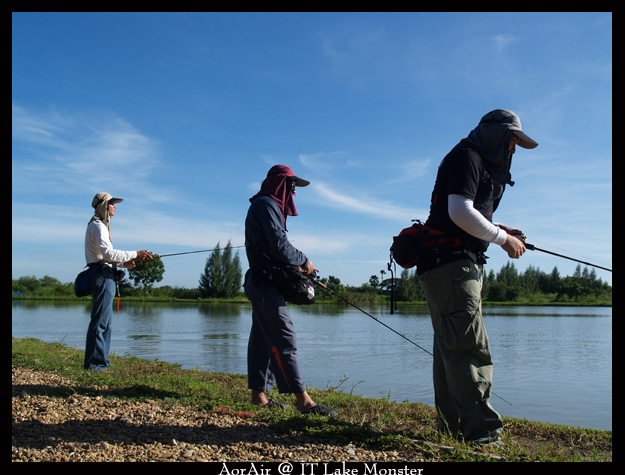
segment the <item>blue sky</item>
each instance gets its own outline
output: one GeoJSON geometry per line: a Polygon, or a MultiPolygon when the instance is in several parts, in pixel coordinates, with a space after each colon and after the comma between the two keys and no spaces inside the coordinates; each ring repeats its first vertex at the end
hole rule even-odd
{"type": "MultiPolygon", "coordinates": [[[[49,275],[70,283],[84,265],[84,230],[92,213],[91,200],[101,190],[123,199],[112,222],[113,244],[121,250],[147,249],[162,254],[244,244],[244,220],[251,197],[272,165],[285,164],[312,184],[296,193],[299,216],[287,219],[290,241],[313,260],[323,278],[333,274],[346,284],[359,285],[386,268],[392,238],[414,218],[426,219],[438,163],[492,108],[508,108],[520,115],[524,131],[541,144],[534,150],[517,149],[511,172],[516,185],[507,189],[494,220],[524,230],[530,242],[543,248],[612,268],[612,13],[12,13],[12,277],[49,275]]],[[[208,253],[165,258],[164,285],[196,287],[208,253]]],[[[576,263],[530,250],[514,264],[522,271],[531,265],[549,273],[556,265],[563,276],[573,274],[576,263]]],[[[490,246],[488,269],[499,270],[509,259],[499,246],[490,246]]],[[[597,270],[597,275],[611,284],[611,272],[597,270]]],[[[240,259],[247,269],[244,250],[240,259]]]]}

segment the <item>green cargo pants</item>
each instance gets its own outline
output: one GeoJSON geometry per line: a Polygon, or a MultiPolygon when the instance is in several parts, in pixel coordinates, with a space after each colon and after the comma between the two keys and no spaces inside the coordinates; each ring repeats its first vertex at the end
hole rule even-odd
{"type": "Polygon", "coordinates": [[[492,387],[493,368],[487,334],[482,317],[481,292],[484,274],[483,267],[468,259],[448,263],[424,273],[420,277],[429,307],[434,333],[433,356],[433,375],[435,394],[435,403],[439,416],[439,428],[467,441],[482,443],[498,439],[503,426],[502,418],[489,403],[492,387]]]}

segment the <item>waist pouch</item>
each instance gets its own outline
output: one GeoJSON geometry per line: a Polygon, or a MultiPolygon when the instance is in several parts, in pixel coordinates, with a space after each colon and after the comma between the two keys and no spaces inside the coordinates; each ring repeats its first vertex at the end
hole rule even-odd
{"type": "Polygon", "coordinates": [[[402,267],[406,269],[412,268],[421,260],[434,257],[442,247],[461,249],[462,243],[460,238],[448,235],[442,231],[430,227],[418,221],[410,227],[403,229],[398,236],[393,236],[393,243],[390,249],[392,258],[402,267]]]}
{"type": "Polygon", "coordinates": [[[74,284],[74,289],[76,297],[83,297],[92,294],[92,283],[94,278],[101,268],[102,264],[98,262],[98,263],[87,264],[87,268],[79,273],[76,278],[74,284]]]}

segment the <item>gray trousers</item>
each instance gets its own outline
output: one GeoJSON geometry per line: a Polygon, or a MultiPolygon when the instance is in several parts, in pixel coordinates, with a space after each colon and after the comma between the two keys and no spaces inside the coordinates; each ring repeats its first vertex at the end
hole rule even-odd
{"type": "Polygon", "coordinates": [[[248,389],[271,391],[275,382],[280,393],[302,393],[306,391],[305,384],[300,373],[297,355],[297,343],[296,334],[284,298],[280,296],[274,297],[267,296],[262,298],[254,298],[250,299],[252,306],[252,326],[248,346],[248,389]]]}
{"type": "Polygon", "coordinates": [[[482,317],[481,292],[484,274],[483,267],[468,259],[448,263],[424,273],[420,277],[429,307],[434,332],[433,355],[433,376],[435,395],[435,403],[439,416],[439,429],[447,431],[456,436],[461,436],[467,441],[482,442],[497,438],[503,427],[502,417],[493,409],[489,401],[492,389],[493,367],[487,334],[482,317]]]}

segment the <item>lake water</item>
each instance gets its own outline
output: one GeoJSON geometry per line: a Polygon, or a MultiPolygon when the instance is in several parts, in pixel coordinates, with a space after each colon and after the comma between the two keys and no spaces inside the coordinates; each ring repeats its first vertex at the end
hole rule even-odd
{"type": "MultiPolygon", "coordinates": [[[[574,426],[612,430],[612,308],[598,307],[484,307],[484,316],[494,362],[493,406],[504,416],[574,426]]],[[[433,407],[432,357],[355,308],[336,305],[293,306],[289,307],[297,331],[301,371],[308,386],[324,389],[337,387],[344,392],[399,401],[423,402],[433,407]]],[[[202,368],[210,371],[246,374],[246,352],[251,319],[251,306],[244,304],[167,304],[122,302],[119,315],[114,313],[111,350],[118,354],[178,363],[187,368],[202,368]]],[[[48,342],[56,341],[83,350],[91,303],[12,301],[12,337],[32,337],[48,342]]],[[[392,316],[387,307],[366,308],[369,313],[430,352],[432,345],[432,330],[427,307],[402,307],[392,316]]]]}

